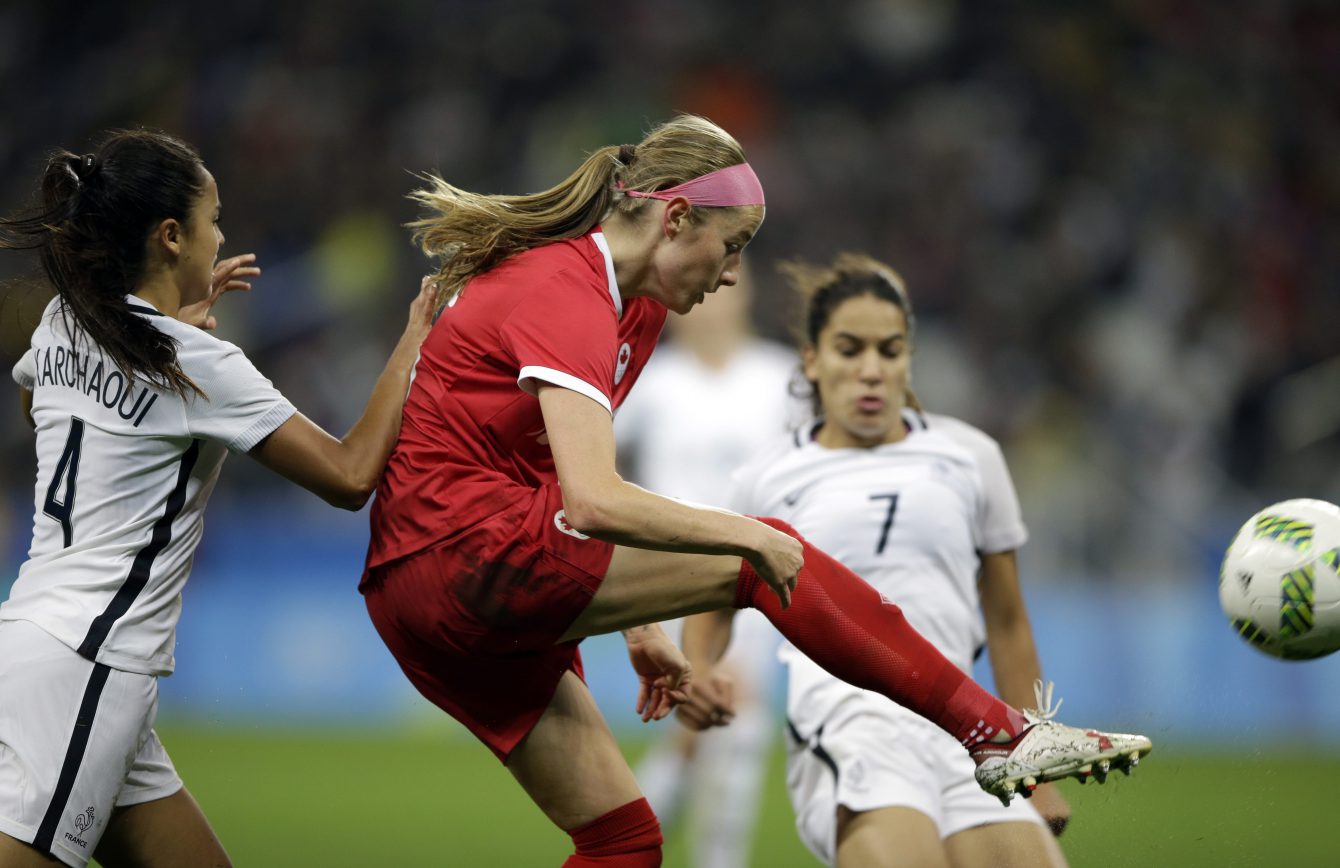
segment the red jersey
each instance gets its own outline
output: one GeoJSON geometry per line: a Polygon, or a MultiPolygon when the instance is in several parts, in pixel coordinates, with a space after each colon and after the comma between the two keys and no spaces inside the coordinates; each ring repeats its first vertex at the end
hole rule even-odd
{"type": "Polygon", "coordinates": [[[653,350],[668,312],[662,304],[645,298],[621,299],[605,236],[597,231],[577,239],[552,243],[519,254],[471,280],[440,317],[423,344],[403,412],[402,430],[379,486],[371,512],[371,536],[367,564],[370,569],[419,552],[534,496],[538,486],[558,481],[535,388],[540,381],[579,391],[612,412],[622,403],[653,350]]]}

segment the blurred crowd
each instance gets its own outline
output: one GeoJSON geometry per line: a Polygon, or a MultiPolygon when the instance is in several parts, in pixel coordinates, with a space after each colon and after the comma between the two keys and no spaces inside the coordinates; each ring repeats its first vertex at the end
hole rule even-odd
{"type": "MultiPolygon", "coordinates": [[[[266,272],[251,295],[225,300],[220,335],[240,345],[305,413],[336,431],[351,425],[398,332],[425,262],[401,225],[416,215],[405,195],[428,170],[473,190],[523,193],[556,183],[596,146],[637,141],[648,126],[681,110],[705,114],[737,134],[768,190],[768,219],[748,254],[759,333],[789,342],[792,305],[774,268],[782,258],[827,259],[840,250],[868,251],[903,272],[919,312],[915,385],[927,407],[963,417],[997,437],[1006,448],[1033,536],[1022,562],[1042,580],[1214,582],[1220,550],[1237,524],[1263,504],[1292,495],[1340,499],[1340,62],[1340,13],[1329,0],[1111,0],[1082,4],[1033,0],[628,1],[470,0],[238,0],[225,4],[0,1],[0,207],[10,211],[27,201],[46,151],[56,146],[83,151],[99,129],[137,124],[166,129],[196,144],[220,183],[225,254],[256,251],[266,272]]],[[[22,351],[43,291],[28,280],[36,263],[10,253],[0,258],[0,355],[10,364],[22,351]]],[[[31,439],[14,413],[0,415],[9,532],[24,545],[31,508],[31,439]]],[[[296,508],[324,508],[235,459],[221,497],[284,499],[296,508]]]]}

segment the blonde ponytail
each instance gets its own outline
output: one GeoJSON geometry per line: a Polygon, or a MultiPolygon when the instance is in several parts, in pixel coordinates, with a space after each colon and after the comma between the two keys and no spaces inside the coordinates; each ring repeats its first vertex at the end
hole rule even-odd
{"type": "Polygon", "coordinates": [[[409,195],[431,214],[409,224],[415,241],[426,254],[439,260],[440,299],[444,303],[459,292],[472,277],[495,267],[513,254],[550,242],[582,236],[615,211],[634,217],[647,206],[647,200],[628,196],[623,191],[655,192],[746,161],[741,147],[727,132],[704,118],[683,114],[655,128],[638,145],[608,146],[595,151],[568,178],[549,190],[529,195],[484,195],[463,190],[432,174],[423,176],[428,186],[409,195]]]}

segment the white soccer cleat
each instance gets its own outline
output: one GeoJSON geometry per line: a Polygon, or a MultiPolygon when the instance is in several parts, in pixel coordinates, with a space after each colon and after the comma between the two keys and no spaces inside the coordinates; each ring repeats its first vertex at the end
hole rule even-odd
{"type": "Polygon", "coordinates": [[[1044,684],[1039,680],[1034,683],[1038,710],[1024,709],[1023,714],[1031,725],[1012,741],[1000,744],[985,742],[971,747],[970,753],[977,764],[976,779],[984,790],[999,797],[1007,807],[1014,792],[1029,797],[1039,783],[1073,776],[1083,782],[1092,777],[1100,783],[1105,782],[1109,770],[1116,767],[1128,775],[1141,758],[1152,750],[1152,741],[1141,735],[1099,732],[1071,727],[1051,720],[1061,705],[1051,706],[1053,683],[1044,684]]]}

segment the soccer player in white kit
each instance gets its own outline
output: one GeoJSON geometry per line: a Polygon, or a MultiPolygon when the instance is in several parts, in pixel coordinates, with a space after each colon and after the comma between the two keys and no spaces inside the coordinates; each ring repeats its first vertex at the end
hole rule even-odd
{"type": "MultiPolygon", "coordinates": [[[[731,474],[780,436],[809,417],[808,410],[789,393],[789,384],[798,367],[795,353],[783,345],[754,336],[749,326],[750,280],[744,279],[728,292],[714,293],[687,315],[667,321],[673,341],[658,348],[641,375],[639,389],[631,392],[614,419],[620,461],[627,460],[630,480],[660,494],[702,504],[724,506],[731,474]]],[[[700,868],[745,868],[748,863],[770,747],[780,729],[772,705],[779,691],[778,633],[758,611],[745,609],[737,617],[729,651],[714,671],[731,676],[736,710],[728,725],[704,732],[677,726],[658,735],[635,769],[639,785],[664,826],[683,815],[688,822],[690,863],[700,868]]],[[[678,621],[666,626],[669,635],[678,636],[678,621]]]]}
{"type": "Polygon", "coordinates": [[[109,134],[93,154],[53,153],[42,175],[42,203],[30,213],[0,221],[0,248],[39,250],[44,270],[56,291],[14,373],[36,433],[37,468],[32,546],[8,598],[0,607],[0,865],[84,865],[95,855],[102,866],[227,866],[229,858],[154,733],[158,677],[171,673],[181,594],[203,526],[203,512],[227,452],[245,453],[337,506],[358,510],[372,493],[399,429],[401,408],[420,344],[430,327],[435,289],[427,280],[410,308],[410,321],[353,430],[337,440],[296,411],[237,347],[206,334],[216,323],[209,310],[225,291],[251,288],[248,279],[260,273],[251,254],[220,261],[219,199],[216,183],[192,147],[160,132],[123,131],[109,134]]]}
{"type": "MultiPolygon", "coordinates": [[[[902,280],[892,269],[865,257],[847,254],[826,269],[792,265],[786,273],[805,298],[803,364],[814,391],[817,422],[799,429],[736,473],[729,506],[744,513],[779,516],[899,605],[914,626],[965,672],[985,645],[993,665],[1000,697],[1018,707],[1026,705],[1041,670],[1018,582],[1015,551],[1027,538],[1017,498],[999,446],[988,435],[957,419],[923,412],[908,386],[914,316],[902,280]]],[[[801,839],[824,863],[842,866],[949,866],[1064,865],[1064,857],[1044,822],[1060,834],[1070,808],[1049,783],[1037,787],[1030,802],[1001,803],[977,786],[973,762],[950,735],[893,701],[838,680],[787,644],[780,653],[788,668],[788,786],[801,839]]],[[[693,618],[684,641],[690,659],[722,622],[715,614],[693,618]]]]}

